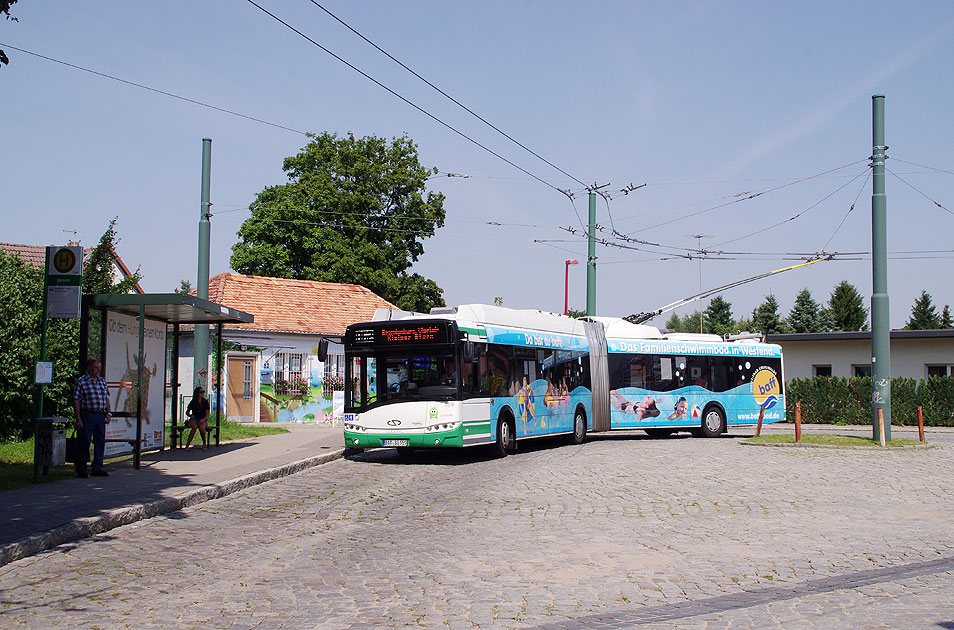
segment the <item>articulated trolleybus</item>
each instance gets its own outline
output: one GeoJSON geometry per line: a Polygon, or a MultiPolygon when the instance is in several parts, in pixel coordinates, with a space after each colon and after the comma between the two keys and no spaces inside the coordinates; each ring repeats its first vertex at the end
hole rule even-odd
{"type": "Polygon", "coordinates": [[[716,437],[732,426],[785,420],[781,347],[752,340],[725,341],[717,335],[661,333],[658,329],[615,318],[594,317],[579,319],[533,310],[516,310],[486,305],[434,308],[430,314],[378,309],[372,322],[349,325],[345,337],[346,374],[344,440],[348,449],[395,447],[404,455],[415,449],[491,445],[499,457],[514,449],[518,440],[561,435],[574,445],[584,441],[586,433],[622,429],[641,429],[654,436],[685,430],[699,436],[716,437]]]}

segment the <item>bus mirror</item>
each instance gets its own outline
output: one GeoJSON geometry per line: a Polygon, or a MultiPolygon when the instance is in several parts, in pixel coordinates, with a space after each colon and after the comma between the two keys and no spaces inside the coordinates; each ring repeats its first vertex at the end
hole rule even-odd
{"type": "Polygon", "coordinates": [[[327,359],[329,342],[327,338],[322,338],[318,344],[317,353],[317,357],[320,361],[324,363],[327,359]]]}
{"type": "Polygon", "coordinates": [[[477,360],[476,352],[476,348],[474,342],[468,341],[462,343],[462,359],[464,363],[471,363],[477,360]]]}

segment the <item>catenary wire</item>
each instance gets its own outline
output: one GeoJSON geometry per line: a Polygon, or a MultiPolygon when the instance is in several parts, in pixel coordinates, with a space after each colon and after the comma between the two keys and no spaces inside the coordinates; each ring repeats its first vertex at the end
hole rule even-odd
{"type": "Polygon", "coordinates": [[[352,27],[315,0],[310,0],[312,4],[319,8],[331,17],[367,43],[435,90],[452,102],[518,146],[569,178],[584,186],[583,182],[534,151],[475,112],[409,67],[352,27]]]}
{"type": "Polygon", "coordinates": [[[822,251],[826,250],[830,243],[835,237],[855,207],[861,195],[864,191],[870,178],[871,173],[869,171],[867,176],[863,182],[858,194],[852,203],[839,224],[822,248],[822,251]]]}
{"type": "Polygon", "coordinates": [[[302,135],[308,135],[306,132],[224,108],[155,88],[139,83],[104,73],[28,50],[0,42],[0,45],[17,51],[88,73],[142,89],[169,97],[224,113],[302,135]]]}
{"type": "Polygon", "coordinates": [[[951,210],[946,207],[930,197],[925,193],[889,169],[886,168],[887,171],[899,180],[914,190],[932,203],[936,206],[949,213],[954,214],[951,210]]]}
{"type": "Polygon", "coordinates": [[[316,41],[292,25],[266,9],[253,0],[247,0],[247,2],[304,39],[361,75],[405,103],[466,140],[543,184],[563,194],[566,193],[528,170],[520,166],[437,117],[363,71],[316,41]]]}
{"type": "Polygon", "coordinates": [[[815,203],[789,218],[761,229],[755,231],[745,235],[716,244],[715,247],[745,239],[765,232],[795,220],[833,196],[845,188],[857,179],[869,172],[867,170],[862,172],[815,203]]]}

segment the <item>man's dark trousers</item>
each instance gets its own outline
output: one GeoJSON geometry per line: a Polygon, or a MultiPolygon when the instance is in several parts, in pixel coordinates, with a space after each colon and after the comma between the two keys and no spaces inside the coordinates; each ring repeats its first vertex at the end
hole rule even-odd
{"type": "MultiPolygon", "coordinates": [[[[82,410],[81,417],[83,424],[83,428],[80,432],[80,436],[84,439],[85,446],[84,453],[88,453],[90,441],[93,441],[94,451],[92,466],[92,471],[102,471],[105,448],[105,413],[82,410]]],[[[85,457],[83,462],[77,462],[75,465],[77,473],[81,474],[86,472],[85,457]]]]}

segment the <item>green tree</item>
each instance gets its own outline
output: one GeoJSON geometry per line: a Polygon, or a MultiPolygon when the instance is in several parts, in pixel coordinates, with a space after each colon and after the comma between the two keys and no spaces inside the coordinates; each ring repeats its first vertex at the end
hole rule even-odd
{"type": "Polygon", "coordinates": [[[96,246],[86,257],[84,261],[83,280],[83,293],[88,294],[124,294],[133,290],[142,278],[140,267],[131,275],[116,282],[114,276],[115,245],[118,241],[115,226],[118,218],[113,218],[96,246]]]}
{"type": "MultiPolygon", "coordinates": [[[[42,321],[43,283],[43,270],[26,263],[18,256],[0,252],[0,320],[8,324],[0,328],[0,440],[24,438],[31,433],[36,412],[38,387],[33,383],[35,362],[39,359],[42,321]]],[[[53,363],[53,382],[44,387],[44,416],[72,417],[71,397],[73,385],[78,373],[79,319],[48,319],[45,358],[53,363]]],[[[124,291],[140,279],[139,272],[117,284],[113,282],[111,257],[106,265],[101,255],[103,251],[112,252],[116,236],[113,219],[98,246],[84,261],[83,293],[107,293],[124,291]]],[[[90,331],[92,338],[101,328],[91,322],[90,331]]],[[[98,347],[98,341],[91,340],[91,346],[98,347]]]]}
{"type": "Polygon", "coordinates": [[[907,330],[921,330],[942,328],[942,316],[937,314],[933,302],[932,296],[922,289],[921,296],[917,298],[912,308],[911,315],[904,328],[907,330]]]}
{"type": "Polygon", "coordinates": [[[704,319],[706,331],[714,334],[723,335],[733,332],[734,321],[731,309],[731,304],[722,298],[720,294],[711,300],[704,313],[704,319]]]}
{"type": "Polygon", "coordinates": [[[832,320],[832,330],[839,331],[850,331],[867,330],[867,323],[868,311],[863,305],[863,298],[856,288],[848,281],[844,280],[835,286],[829,300],[828,307],[832,320]]]}
{"type": "Polygon", "coordinates": [[[787,323],[792,332],[799,333],[808,333],[821,332],[825,330],[824,324],[819,304],[813,299],[808,288],[803,288],[797,295],[795,302],[787,320],[787,323]]]}
{"type": "Polygon", "coordinates": [[[748,319],[743,316],[736,320],[733,326],[733,333],[751,332],[755,331],[754,324],[753,320],[748,319]]]}
{"type": "Polygon", "coordinates": [[[405,136],[388,141],[372,136],[357,139],[351,134],[340,139],[335,133],[317,135],[295,156],[285,159],[283,168],[290,182],[265,188],[250,206],[252,216],[238,229],[239,242],[232,247],[231,267],[241,273],[277,277],[360,284],[405,310],[427,312],[431,307],[444,305],[442,290],[434,281],[407,272],[424,251],[422,242],[444,224],[443,193],[424,193],[427,178],[438,171],[421,166],[416,145],[405,136]]]}
{"type": "Polygon", "coordinates": [[[667,329],[674,332],[684,332],[682,326],[682,321],[679,315],[675,313],[671,313],[673,314],[669,317],[664,326],[667,329]]]}
{"type": "Polygon", "coordinates": [[[951,315],[949,305],[945,305],[942,312],[941,317],[941,328],[947,329],[954,328],[954,322],[951,315]]]}
{"type": "Polygon", "coordinates": [[[779,305],[774,295],[769,294],[765,299],[753,312],[753,326],[757,332],[765,334],[775,334],[788,332],[788,328],[781,318],[778,312],[779,305]]]}
{"type": "Polygon", "coordinates": [[[32,366],[39,356],[40,317],[42,301],[42,272],[25,263],[19,256],[7,254],[0,249],[0,317],[6,325],[0,326],[0,441],[21,437],[27,433],[29,418],[35,416],[33,375],[32,366]]]}
{"type": "MultiPolygon", "coordinates": [[[[18,18],[10,16],[10,10],[13,4],[14,4],[19,0],[0,0],[0,14],[4,15],[6,20],[10,20],[18,22],[18,18]]],[[[9,63],[9,59],[2,49],[0,49],[0,68],[9,63]]]]}

